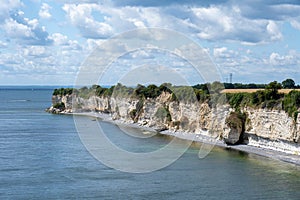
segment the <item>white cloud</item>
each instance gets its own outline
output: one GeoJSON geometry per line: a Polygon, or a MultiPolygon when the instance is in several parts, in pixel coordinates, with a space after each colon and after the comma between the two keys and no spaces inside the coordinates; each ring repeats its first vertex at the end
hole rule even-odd
{"type": "Polygon", "coordinates": [[[67,0],[54,0],[59,2],[62,3],[69,3],[71,2],[75,4],[87,4],[85,3],[94,4],[101,4],[99,3],[106,4],[112,4],[112,1],[110,0],[71,0],[73,1],[67,0]]]}
{"type": "Polygon", "coordinates": [[[274,66],[283,66],[287,67],[299,64],[300,54],[294,51],[291,51],[287,53],[289,54],[283,55],[278,54],[280,53],[274,53],[276,52],[271,53],[270,57],[269,58],[268,63],[274,66]]]}
{"type": "Polygon", "coordinates": [[[181,32],[207,40],[234,41],[242,42],[244,44],[255,44],[268,43],[282,39],[282,34],[279,26],[279,22],[273,20],[261,19],[251,19],[242,15],[241,8],[237,5],[228,4],[214,5],[207,7],[174,5],[167,8],[161,7],[150,7],[134,6],[114,7],[110,5],[90,4],[65,4],[63,8],[72,24],[76,26],[84,37],[96,39],[99,38],[106,38],[115,34],[137,28],[153,27],[174,29],[181,32]],[[103,17],[99,19],[92,14],[96,12],[103,17]]]}
{"type": "Polygon", "coordinates": [[[282,35],[277,25],[274,21],[269,21],[268,25],[267,26],[267,31],[270,37],[271,41],[273,41],[280,40],[282,37],[282,35]]]}
{"type": "Polygon", "coordinates": [[[52,8],[48,5],[49,4],[43,3],[39,12],[39,15],[41,18],[48,19],[52,17],[50,13],[50,9],[52,8]]]}
{"type": "Polygon", "coordinates": [[[49,37],[54,41],[54,45],[58,46],[62,45],[66,45],[68,42],[68,37],[60,33],[54,33],[49,37]]]}
{"type": "Polygon", "coordinates": [[[138,50],[136,51],[131,53],[131,57],[134,59],[138,58],[142,59],[140,58],[145,59],[153,58],[155,57],[151,56],[151,51],[143,50],[138,50]]]}
{"type": "Polygon", "coordinates": [[[174,25],[176,24],[176,18],[167,15],[162,12],[160,8],[144,7],[122,7],[120,8],[109,8],[102,11],[106,13],[106,14],[110,16],[107,21],[107,23],[111,24],[112,26],[114,25],[119,28],[116,30],[119,32],[127,31],[132,29],[141,28],[151,27],[164,28],[169,28],[174,29],[174,25]]]}
{"type": "MultiPolygon", "coordinates": [[[[165,28],[180,32],[193,39],[197,42],[202,42],[207,47],[205,52],[214,55],[213,59],[220,67],[221,71],[227,74],[233,72],[236,76],[245,74],[257,77],[255,73],[261,68],[266,74],[276,68],[290,70],[300,65],[300,54],[295,51],[289,51],[288,47],[292,47],[288,34],[297,34],[297,30],[291,29],[283,31],[288,22],[295,29],[300,30],[300,7],[296,1],[252,1],[222,0],[206,2],[189,0],[185,1],[144,1],[126,0],[122,1],[100,0],[78,0],[72,1],[62,0],[45,2],[35,1],[42,7],[35,13],[28,13],[28,8],[22,6],[21,0],[6,0],[5,4],[0,4],[0,21],[1,35],[0,45],[1,51],[0,58],[1,68],[8,71],[29,73],[34,71],[46,74],[49,68],[64,73],[74,73],[87,55],[106,39],[116,34],[137,28],[152,27],[165,28]],[[56,8],[61,2],[65,3],[62,7],[69,22],[64,22],[56,8]],[[44,24],[46,19],[57,17],[58,22],[66,27],[44,24]],[[284,43],[282,49],[273,49],[272,45],[279,41],[284,43]],[[80,34],[79,36],[76,31],[71,33],[72,26],[77,28],[80,34]],[[31,16],[40,16],[37,20],[31,16]],[[50,30],[51,34],[46,31],[46,27],[50,30]],[[242,47],[250,44],[254,46],[242,47]],[[25,13],[20,10],[24,9],[25,13]]],[[[151,54],[145,51],[131,53],[129,57],[124,63],[128,62],[131,67],[130,58],[150,62],[151,54]]],[[[103,50],[111,52],[126,51],[126,45],[115,44],[103,50]]],[[[192,48],[186,47],[183,51],[188,51],[192,57],[194,53],[192,48]]],[[[181,62],[174,62],[178,66],[183,66],[181,62]]]]}
{"type": "Polygon", "coordinates": [[[231,49],[229,49],[226,47],[218,47],[213,49],[213,59],[219,67],[221,71],[225,74],[228,74],[232,72],[239,73],[241,72],[243,67],[246,66],[250,66],[255,62],[254,59],[244,55],[247,51],[243,52],[239,52],[231,49]]]}
{"type": "Polygon", "coordinates": [[[195,15],[197,20],[204,22],[204,20],[206,25],[211,24],[211,25],[206,27],[206,28],[201,29],[203,30],[199,35],[204,38],[210,39],[210,37],[214,37],[212,36],[214,35],[209,33],[214,33],[213,28],[214,30],[213,26],[218,29],[222,29],[224,32],[228,32],[232,31],[233,27],[232,20],[233,19],[228,16],[220,9],[216,7],[210,7],[208,8],[192,8],[191,10],[195,15]]]}
{"type": "Polygon", "coordinates": [[[98,11],[99,13],[100,6],[96,4],[81,4],[77,5],[73,4],[66,4],[63,6],[63,10],[67,13],[67,15],[72,24],[76,26],[80,31],[83,37],[92,38],[106,38],[112,35],[113,32],[113,28],[108,24],[104,22],[102,22],[96,21],[92,15],[93,10],[94,11],[98,11]]]}
{"type": "Polygon", "coordinates": [[[26,57],[45,57],[49,55],[47,52],[46,48],[43,46],[29,46],[26,48],[21,49],[23,50],[23,55],[26,57]]]}
{"type": "Polygon", "coordinates": [[[292,19],[290,22],[290,23],[292,26],[293,27],[298,30],[300,30],[300,19],[292,19]]]}
{"type": "Polygon", "coordinates": [[[10,13],[9,13],[10,11],[20,7],[21,5],[22,7],[22,4],[20,0],[8,0],[4,3],[3,1],[0,5],[0,25],[1,23],[1,22],[6,21],[4,20],[8,18],[10,13]]]}
{"type": "Polygon", "coordinates": [[[47,46],[29,46],[18,46],[18,51],[11,53],[6,53],[0,54],[0,63],[1,69],[4,69],[6,74],[13,74],[17,77],[21,75],[27,75],[38,78],[45,77],[40,80],[39,84],[55,84],[55,82],[47,82],[54,78],[56,80],[60,75],[63,80],[68,79],[75,76],[80,65],[84,57],[80,51],[77,52],[68,50],[64,51],[57,50],[53,51],[53,47],[47,46]],[[51,77],[51,79],[47,81],[47,77],[51,77]]]}
{"type": "Polygon", "coordinates": [[[82,50],[82,46],[80,45],[78,41],[74,40],[69,40],[67,44],[68,45],[66,45],[62,47],[64,50],[75,51],[80,51],[82,50]]]}
{"type": "Polygon", "coordinates": [[[86,44],[87,44],[86,46],[86,50],[90,52],[96,48],[103,43],[103,40],[99,39],[87,39],[86,44]]]}
{"type": "Polygon", "coordinates": [[[76,40],[69,40],[67,36],[60,33],[53,33],[50,37],[50,39],[52,39],[54,43],[54,45],[60,47],[65,50],[82,50],[83,48],[81,44],[76,40]]]}
{"type": "Polygon", "coordinates": [[[214,48],[213,53],[214,57],[218,58],[216,59],[225,58],[233,58],[237,56],[238,54],[238,53],[232,50],[228,50],[227,47],[220,47],[218,48],[214,48]]]}
{"type": "Polygon", "coordinates": [[[14,20],[10,18],[6,20],[4,26],[4,30],[5,30],[7,35],[12,38],[24,38],[22,39],[28,38],[33,36],[33,34],[29,26],[27,26],[23,24],[18,23],[14,20]]]}
{"type": "Polygon", "coordinates": [[[0,40],[0,48],[4,48],[7,47],[7,43],[0,40]]]}
{"type": "Polygon", "coordinates": [[[191,8],[191,12],[195,15],[191,17],[190,21],[194,26],[200,38],[213,41],[217,40],[238,41],[250,44],[253,44],[269,42],[281,39],[282,37],[281,33],[278,27],[276,22],[269,20],[261,19],[253,20],[246,18],[242,16],[240,10],[237,6],[232,6],[229,5],[225,6],[211,6],[207,8],[191,8]]]}
{"type": "Polygon", "coordinates": [[[214,54],[212,58],[217,65],[224,76],[224,81],[227,80],[230,73],[234,73],[236,77],[253,76],[263,65],[264,64],[262,59],[260,59],[256,58],[257,55],[250,50],[248,49],[240,49],[238,50],[230,49],[227,47],[215,47],[217,48],[213,48],[212,54],[214,54]]]}
{"type": "Polygon", "coordinates": [[[53,41],[50,39],[45,27],[39,25],[39,21],[36,19],[31,19],[31,20],[25,17],[24,16],[24,12],[20,11],[19,11],[10,15],[10,17],[5,20],[4,24],[2,24],[1,28],[3,28],[6,37],[10,39],[14,39],[20,43],[22,43],[32,45],[48,45],[52,44],[53,41]]]}
{"type": "Polygon", "coordinates": [[[27,22],[28,26],[32,28],[33,29],[39,28],[38,27],[39,23],[37,19],[35,19],[29,20],[28,18],[24,18],[25,21],[27,22]]]}

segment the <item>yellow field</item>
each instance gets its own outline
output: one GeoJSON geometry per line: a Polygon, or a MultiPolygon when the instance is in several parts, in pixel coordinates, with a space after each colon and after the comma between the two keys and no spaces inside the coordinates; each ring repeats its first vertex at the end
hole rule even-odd
{"type": "MultiPolygon", "coordinates": [[[[263,89],[225,89],[221,92],[224,93],[251,93],[255,92],[259,90],[265,90],[263,89]]],[[[286,94],[293,90],[294,89],[281,89],[280,88],[279,93],[283,93],[286,94]]],[[[300,91],[300,89],[296,89],[294,90],[300,91]]]]}

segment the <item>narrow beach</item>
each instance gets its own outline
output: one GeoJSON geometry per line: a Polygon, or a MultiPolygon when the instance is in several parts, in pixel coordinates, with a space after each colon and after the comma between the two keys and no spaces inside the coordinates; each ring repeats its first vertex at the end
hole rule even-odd
{"type": "Polygon", "coordinates": [[[159,134],[173,136],[181,139],[188,140],[205,144],[218,146],[223,148],[232,149],[244,152],[254,154],[265,157],[293,164],[300,166],[300,156],[286,153],[269,149],[257,147],[252,146],[243,144],[237,145],[226,145],[223,141],[219,140],[200,134],[196,134],[184,132],[177,131],[175,132],[167,130],[166,131],[158,132],[154,129],[155,128],[140,125],[136,123],[127,123],[121,120],[112,120],[110,114],[99,113],[93,112],[84,112],[80,113],[63,113],[63,114],[83,116],[100,119],[100,120],[118,125],[125,126],[129,126],[134,128],[138,128],[147,131],[156,132],[159,134]]]}

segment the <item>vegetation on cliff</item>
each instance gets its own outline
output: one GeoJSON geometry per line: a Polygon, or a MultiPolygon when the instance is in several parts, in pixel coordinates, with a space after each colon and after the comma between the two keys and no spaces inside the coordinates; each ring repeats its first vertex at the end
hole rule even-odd
{"type": "MultiPolygon", "coordinates": [[[[237,83],[233,84],[216,82],[204,84],[198,84],[192,87],[186,86],[174,86],[169,83],[165,83],[158,86],[151,84],[147,86],[140,85],[140,84],[135,87],[129,87],[118,83],[117,85],[107,88],[95,85],[89,88],[87,87],[83,87],[79,89],[65,88],[55,89],[52,95],[59,95],[61,96],[74,94],[86,99],[92,96],[107,97],[113,96],[123,98],[131,98],[140,99],[136,109],[132,110],[130,114],[135,121],[142,111],[142,105],[144,100],[149,98],[154,99],[160,96],[163,92],[171,94],[171,101],[190,102],[195,102],[197,101],[201,103],[206,102],[211,104],[211,102],[218,103],[227,103],[238,112],[245,107],[276,109],[283,109],[292,117],[296,119],[300,105],[300,92],[293,89],[290,93],[286,94],[279,93],[278,90],[282,88],[297,88],[294,81],[291,79],[287,79],[281,83],[274,81],[268,84],[241,84],[237,83]],[[263,90],[259,90],[252,93],[229,93],[222,96],[218,94],[225,88],[260,88],[262,87],[266,88],[263,90]]],[[[162,111],[160,114],[165,115],[162,111]]]]}
{"type": "Polygon", "coordinates": [[[139,117],[143,111],[144,101],[142,98],[140,98],[135,107],[135,109],[131,110],[129,114],[131,118],[134,122],[137,122],[139,117]]]}
{"type": "Polygon", "coordinates": [[[63,96],[72,94],[74,90],[73,88],[61,88],[59,89],[55,89],[53,93],[54,96],[58,95],[63,96]]]}
{"type": "Polygon", "coordinates": [[[265,90],[260,90],[253,93],[242,93],[226,94],[227,101],[231,106],[237,110],[239,110],[244,107],[263,108],[274,109],[274,108],[278,109],[282,109],[289,114],[289,116],[294,118],[296,120],[299,108],[300,108],[300,91],[293,90],[287,94],[282,94],[277,91],[283,86],[275,81],[267,85],[265,90]]]}
{"type": "Polygon", "coordinates": [[[172,120],[172,119],[169,109],[166,107],[159,107],[156,112],[155,114],[156,115],[154,116],[162,121],[171,122],[172,120]]]}
{"type": "Polygon", "coordinates": [[[62,102],[58,102],[60,103],[55,103],[57,104],[53,105],[53,108],[61,110],[64,110],[65,108],[65,104],[62,102]]]}
{"type": "Polygon", "coordinates": [[[298,111],[298,110],[300,107],[300,92],[298,91],[291,91],[289,94],[285,95],[285,97],[282,104],[283,108],[289,115],[289,116],[294,117],[295,121],[297,119],[298,111]]]}
{"type": "Polygon", "coordinates": [[[278,91],[281,87],[281,85],[275,81],[273,82],[272,82],[267,85],[265,90],[259,90],[255,92],[251,93],[240,93],[226,94],[227,100],[227,101],[231,106],[232,107],[239,110],[241,108],[247,106],[258,108],[269,108],[271,109],[281,105],[282,100],[284,99],[285,95],[278,92],[278,91]]]}

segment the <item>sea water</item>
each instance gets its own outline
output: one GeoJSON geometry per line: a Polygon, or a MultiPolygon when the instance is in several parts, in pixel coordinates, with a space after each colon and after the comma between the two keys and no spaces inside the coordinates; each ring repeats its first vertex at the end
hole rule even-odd
{"type": "MultiPolygon", "coordinates": [[[[81,142],[75,127],[73,117],[66,115],[55,115],[47,113],[43,110],[51,105],[52,88],[46,87],[0,87],[0,199],[84,199],[88,198],[97,199],[300,199],[300,167],[251,154],[215,147],[210,154],[203,159],[198,158],[199,147],[195,145],[185,152],[182,157],[168,167],[150,173],[136,174],[121,172],[106,166],[94,158],[89,153],[81,142]]],[[[124,134],[116,125],[105,122],[99,122],[111,136],[111,140],[122,148],[134,151],[151,151],[161,147],[169,142],[169,137],[154,136],[148,139],[142,139],[124,134]]],[[[88,116],[83,120],[92,120],[88,116]]],[[[143,130],[136,129],[132,131],[138,132],[143,130]]]]}

